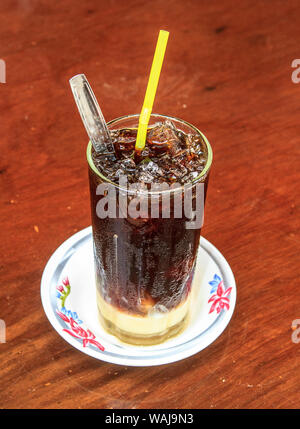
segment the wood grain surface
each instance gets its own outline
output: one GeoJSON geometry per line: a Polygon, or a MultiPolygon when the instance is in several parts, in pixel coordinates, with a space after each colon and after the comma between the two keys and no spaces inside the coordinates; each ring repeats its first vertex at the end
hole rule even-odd
{"type": "Polygon", "coordinates": [[[6,343],[0,343],[0,408],[7,408],[300,408],[299,373],[300,344],[292,341],[292,321],[300,317],[299,294],[299,159],[300,137],[300,86],[291,81],[293,59],[300,58],[300,1],[292,0],[224,0],[151,0],[105,0],[0,0],[0,56],[6,63],[6,83],[0,85],[0,317],[6,324],[6,343]],[[87,137],[77,112],[68,83],[69,78],[78,73],[85,73],[92,85],[107,120],[140,111],[159,28],[171,32],[154,108],[155,112],[177,116],[199,127],[212,143],[214,158],[207,199],[203,235],[223,253],[232,267],[237,283],[237,306],[229,326],[212,345],[192,357],[170,365],[147,368],[122,367],[95,360],[74,349],[53,330],[42,309],[39,290],[42,272],[49,257],[66,238],[90,224],[89,192],[85,152],[87,137]]]}

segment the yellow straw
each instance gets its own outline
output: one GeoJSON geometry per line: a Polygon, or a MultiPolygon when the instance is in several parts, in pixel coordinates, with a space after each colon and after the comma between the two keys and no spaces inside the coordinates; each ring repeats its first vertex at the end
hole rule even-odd
{"type": "Polygon", "coordinates": [[[151,69],[148,83],[143,105],[140,116],[136,142],[135,150],[141,151],[145,146],[147,130],[150,117],[158,84],[159,79],[163,61],[168,39],[169,32],[162,30],[160,30],[156,47],[151,69]]]}

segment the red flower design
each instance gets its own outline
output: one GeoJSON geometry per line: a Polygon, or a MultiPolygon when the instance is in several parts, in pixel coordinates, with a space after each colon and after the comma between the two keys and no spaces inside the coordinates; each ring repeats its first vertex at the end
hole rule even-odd
{"type": "Polygon", "coordinates": [[[83,347],[85,347],[89,344],[93,344],[101,350],[103,351],[105,350],[103,346],[94,338],[96,338],[94,334],[88,329],[86,330],[79,326],[79,325],[73,318],[69,318],[64,314],[60,311],[56,310],[57,313],[61,319],[70,324],[71,330],[69,329],[62,329],[70,335],[76,338],[82,339],[83,341],[83,347]]]}
{"type": "Polygon", "coordinates": [[[62,282],[65,286],[69,285],[69,281],[68,277],[65,277],[62,281],[62,282]]]}
{"type": "Polygon", "coordinates": [[[230,287],[225,290],[224,286],[223,281],[220,281],[217,288],[216,294],[212,295],[208,302],[208,303],[212,302],[211,308],[210,309],[209,314],[216,310],[218,314],[224,307],[228,310],[230,305],[228,296],[230,293],[232,289],[232,287],[230,287]]]}

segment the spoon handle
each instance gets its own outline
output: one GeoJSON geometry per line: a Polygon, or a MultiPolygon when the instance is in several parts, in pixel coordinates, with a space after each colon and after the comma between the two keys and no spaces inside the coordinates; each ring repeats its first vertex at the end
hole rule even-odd
{"type": "Polygon", "coordinates": [[[114,155],[114,149],[109,131],[98,103],[89,83],[84,74],[78,74],[70,79],[70,85],[80,114],[88,135],[96,152],[99,153],[109,155],[114,155]]]}

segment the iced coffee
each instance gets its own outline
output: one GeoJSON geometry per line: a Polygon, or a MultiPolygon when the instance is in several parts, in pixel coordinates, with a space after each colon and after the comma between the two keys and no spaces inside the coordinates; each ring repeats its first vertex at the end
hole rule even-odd
{"type": "Polygon", "coordinates": [[[195,188],[197,184],[202,184],[203,202],[205,198],[212,156],[210,145],[204,135],[194,127],[181,120],[153,114],[149,123],[145,147],[140,151],[135,150],[139,114],[116,119],[108,124],[111,140],[114,146],[114,156],[106,153],[96,153],[89,143],[87,154],[89,165],[94,252],[97,290],[97,300],[100,321],[108,332],[128,343],[142,345],[150,345],[160,343],[182,331],[187,323],[191,301],[191,289],[201,230],[201,224],[189,228],[190,219],[185,210],[185,195],[190,188],[191,209],[194,214],[197,209],[195,188]]]}

